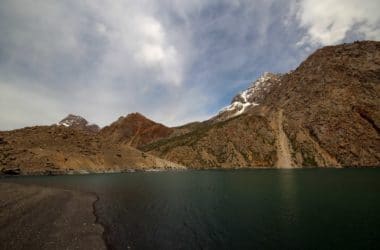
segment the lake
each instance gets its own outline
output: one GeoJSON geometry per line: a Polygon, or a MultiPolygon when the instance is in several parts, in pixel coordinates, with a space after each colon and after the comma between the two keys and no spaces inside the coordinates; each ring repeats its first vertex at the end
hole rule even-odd
{"type": "Polygon", "coordinates": [[[151,172],[142,172],[118,174],[33,177],[19,177],[11,181],[69,188],[96,193],[99,198],[95,205],[99,221],[105,226],[107,243],[113,249],[277,249],[369,249],[380,248],[380,169],[298,169],[296,170],[247,170],[213,171],[151,172]]]}

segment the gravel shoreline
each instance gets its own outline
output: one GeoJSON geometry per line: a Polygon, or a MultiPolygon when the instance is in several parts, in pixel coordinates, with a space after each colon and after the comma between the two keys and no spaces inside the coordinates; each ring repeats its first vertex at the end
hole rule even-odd
{"type": "Polygon", "coordinates": [[[33,185],[24,185],[0,181],[0,249],[100,249],[107,249],[106,244],[103,238],[104,228],[98,222],[94,209],[94,204],[98,199],[96,195],[77,191],[33,185]]]}

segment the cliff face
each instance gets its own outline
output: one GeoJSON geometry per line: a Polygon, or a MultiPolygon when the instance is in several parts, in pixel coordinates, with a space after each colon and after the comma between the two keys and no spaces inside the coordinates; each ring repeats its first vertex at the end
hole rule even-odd
{"type": "MultiPolygon", "coordinates": [[[[193,167],[259,167],[263,166],[272,167],[353,167],[380,166],[380,42],[371,42],[367,41],[322,48],[305,60],[295,71],[276,77],[264,91],[257,91],[261,99],[254,104],[241,110],[236,103],[253,103],[248,100],[247,93],[255,97],[254,85],[237,96],[246,96],[244,100],[235,97],[229,107],[191,133],[158,142],[142,148],[158,156],[193,167]],[[238,155],[249,156],[245,158],[238,155]],[[208,131],[203,133],[198,131],[208,131]]],[[[256,82],[267,82],[260,79],[256,82]]]]}

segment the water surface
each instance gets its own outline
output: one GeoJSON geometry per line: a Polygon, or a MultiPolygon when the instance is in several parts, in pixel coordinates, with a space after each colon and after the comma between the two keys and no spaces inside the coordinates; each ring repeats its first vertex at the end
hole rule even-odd
{"type": "Polygon", "coordinates": [[[305,169],[301,170],[262,170],[161,172],[155,173],[143,172],[118,174],[44,177],[26,177],[16,178],[17,182],[35,183],[45,185],[72,188],[96,193],[99,197],[96,207],[100,222],[105,225],[107,242],[114,249],[297,249],[313,248],[324,249],[367,249],[380,247],[380,169],[305,169]]]}

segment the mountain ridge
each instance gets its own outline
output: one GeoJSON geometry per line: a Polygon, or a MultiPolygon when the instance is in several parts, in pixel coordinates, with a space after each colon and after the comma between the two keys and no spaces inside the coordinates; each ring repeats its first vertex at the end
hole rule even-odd
{"type": "Polygon", "coordinates": [[[185,167],[199,169],[217,168],[318,167],[380,167],[380,42],[371,41],[358,42],[321,48],[312,54],[294,70],[284,74],[265,73],[244,90],[233,97],[230,105],[208,120],[201,122],[195,122],[176,127],[169,127],[153,121],[139,113],[132,113],[101,129],[93,129],[84,118],[70,114],[56,125],[31,127],[10,131],[0,131],[0,168],[3,173],[18,174],[49,173],[66,173],[83,170],[89,172],[119,171],[154,168],[163,169],[181,169],[185,167]]]}
{"type": "Polygon", "coordinates": [[[163,124],[155,122],[149,119],[143,115],[139,113],[131,113],[124,117],[121,117],[116,121],[105,127],[100,130],[100,135],[104,138],[112,141],[116,143],[128,144],[129,145],[138,148],[142,146],[160,139],[167,137],[173,133],[173,129],[165,126],[163,124]]]}
{"type": "Polygon", "coordinates": [[[210,119],[214,121],[221,121],[226,120],[232,117],[237,116],[245,112],[249,109],[258,105],[262,102],[266,95],[268,95],[273,87],[277,84],[281,84],[279,79],[282,75],[268,72],[264,72],[260,77],[250,84],[250,85],[247,89],[242,91],[233,97],[231,104],[221,109],[218,114],[210,119]]]}
{"type": "MultiPolygon", "coordinates": [[[[311,55],[295,70],[281,76],[278,84],[273,84],[262,100],[260,104],[247,108],[237,116],[221,117],[224,125],[227,130],[239,130],[239,135],[246,133],[236,123],[236,119],[245,124],[247,114],[263,125],[255,130],[271,128],[268,132],[275,138],[275,143],[271,146],[276,149],[276,157],[271,159],[269,167],[376,167],[380,166],[380,136],[379,132],[380,114],[380,42],[370,41],[352,43],[321,48],[311,55]]],[[[241,148],[243,142],[234,142],[234,138],[225,131],[215,127],[212,132],[195,136],[195,133],[189,134],[190,141],[185,137],[158,142],[143,148],[146,151],[165,159],[169,159],[179,163],[187,163],[187,158],[202,159],[206,162],[212,158],[212,166],[221,167],[227,164],[231,167],[241,166],[241,160],[232,161],[221,156],[228,155],[232,157],[239,158],[242,152],[259,141],[266,139],[255,133],[256,138],[252,138],[253,132],[247,136],[253,140],[241,148]],[[223,145],[233,142],[231,147],[219,148],[204,142],[214,140],[210,136],[226,142],[223,145]]],[[[248,167],[262,167],[248,158],[243,166],[248,167]]],[[[205,164],[193,160],[191,167],[204,168],[205,164]]],[[[214,116],[210,122],[220,124],[214,116]]],[[[268,159],[270,153],[262,151],[268,159]]],[[[232,102],[236,101],[235,97],[232,102]]]]}

